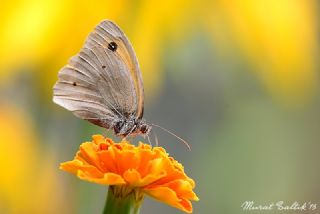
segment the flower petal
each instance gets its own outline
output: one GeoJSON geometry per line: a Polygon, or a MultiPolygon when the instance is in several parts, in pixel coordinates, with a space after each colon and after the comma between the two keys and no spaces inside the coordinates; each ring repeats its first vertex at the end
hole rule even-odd
{"type": "Polygon", "coordinates": [[[107,150],[101,151],[97,153],[97,155],[100,161],[100,165],[103,171],[106,172],[113,172],[118,174],[119,173],[117,167],[114,151],[113,149],[109,149],[107,150]]]}
{"type": "Polygon", "coordinates": [[[79,170],[77,174],[77,175],[80,179],[85,180],[96,183],[104,185],[121,185],[126,183],[122,177],[114,173],[105,173],[102,178],[93,177],[89,175],[84,172],[79,170]]]}
{"type": "Polygon", "coordinates": [[[138,166],[139,160],[135,150],[120,150],[116,148],[114,148],[115,157],[116,161],[117,167],[119,174],[122,174],[128,169],[136,168],[138,166]]]}
{"type": "Polygon", "coordinates": [[[92,142],[97,145],[102,144],[106,142],[106,139],[101,135],[93,135],[92,138],[93,139],[92,142]]]}
{"type": "Polygon", "coordinates": [[[86,165],[82,162],[78,160],[75,160],[71,161],[65,162],[61,164],[60,165],[60,169],[64,170],[73,174],[77,174],[79,170],[80,171],[85,172],[88,176],[95,177],[102,177],[103,175],[104,174],[100,171],[94,166],[90,165],[86,165]]]}
{"type": "Polygon", "coordinates": [[[165,186],[175,191],[178,197],[181,198],[185,198],[185,199],[198,201],[199,200],[195,193],[192,191],[193,187],[193,183],[191,183],[187,180],[183,180],[182,179],[178,180],[175,180],[161,186],[165,186]]]}
{"type": "Polygon", "coordinates": [[[90,142],[88,142],[81,144],[80,149],[80,151],[77,155],[87,162],[88,164],[97,166],[98,162],[99,164],[98,158],[96,153],[97,147],[96,145],[90,142]]]}
{"type": "Polygon", "coordinates": [[[160,186],[152,189],[144,189],[143,191],[150,196],[169,205],[177,208],[188,213],[192,213],[192,205],[190,201],[188,200],[183,199],[179,198],[178,197],[174,190],[171,189],[167,187],[160,186]]]}

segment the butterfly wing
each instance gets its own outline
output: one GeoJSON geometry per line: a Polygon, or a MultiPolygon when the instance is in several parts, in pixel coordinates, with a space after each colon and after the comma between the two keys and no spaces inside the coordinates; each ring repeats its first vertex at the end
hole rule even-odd
{"type": "Polygon", "coordinates": [[[110,21],[102,21],[89,36],[86,42],[85,47],[92,48],[90,47],[101,46],[105,48],[112,42],[114,42],[118,45],[116,52],[114,52],[127,66],[128,70],[130,74],[130,79],[133,81],[135,94],[137,99],[135,115],[138,118],[142,118],[143,114],[144,106],[144,90],[142,78],[138,62],[134,51],[129,41],[125,35],[117,25],[110,21]]]}
{"type": "Polygon", "coordinates": [[[115,120],[132,115],[137,117],[142,116],[143,108],[143,88],[141,75],[135,54],[128,40],[121,30],[113,23],[109,21],[102,21],[88,37],[84,46],[78,54],[70,59],[69,64],[64,67],[59,71],[58,80],[54,87],[54,102],[73,112],[76,116],[89,121],[97,125],[108,128],[112,127],[115,120]],[[117,45],[116,50],[111,50],[109,44],[113,42],[117,45]]]}

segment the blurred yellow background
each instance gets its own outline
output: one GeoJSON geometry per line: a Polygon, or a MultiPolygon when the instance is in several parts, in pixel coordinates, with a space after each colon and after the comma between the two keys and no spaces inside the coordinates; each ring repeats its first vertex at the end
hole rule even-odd
{"type": "MultiPolygon", "coordinates": [[[[84,182],[58,169],[59,163],[71,159],[81,142],[91,139],[92,134],[112,134],[100,128],[74,117],[71,113],[52,103],[52,87],[57,78],[58,71],[82,46],[86,37],[102,19],[114,20],[128,36],[136,52],[142,71],[146,94],[145,117],[148,121],[160,124],[188,140],[193,149],[189,153],[177,140],[155,128],[160,143],[178,160],[184,164],[186,172],[197,182],[196,191],[201,200],[194,204],[194,213],[241,213],[241,203],[248,200],[264,203],[281,200],[289,202],[318,202],[320,208],[319,135],[320,116],[319,95],[319,6],[316,0],[277,0],[263,1],[257,0],[173,1],[121,0],[117,1],[105,0],[78,1],[72,0],[17,0],[1,2],[0,15],[0,155],[1,164],[0,185],[0,213],[100,213],[103,207],[107,188],[84,182]]],[[[182,213],[165,205],[147,199],[140,213],[182,213]]]]}

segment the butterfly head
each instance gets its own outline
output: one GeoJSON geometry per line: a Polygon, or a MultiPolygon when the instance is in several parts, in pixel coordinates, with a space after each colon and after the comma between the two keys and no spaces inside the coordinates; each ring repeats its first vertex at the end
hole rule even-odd
{"type": "Polygon", "coordinates": [[[141,120],[140,125],[139,123],[138,129],[141,135],[145,136],[148,135],[151,130],[152,126],[151,126],[144,121],[141,120]]]}

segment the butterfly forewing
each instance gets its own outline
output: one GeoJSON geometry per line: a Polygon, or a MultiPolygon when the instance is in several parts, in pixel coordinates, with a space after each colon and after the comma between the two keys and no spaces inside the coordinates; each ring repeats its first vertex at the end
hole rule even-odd
{"type": "Polygon", "coordinates": [[[59,78],[54,87],[54,102],[73,112],[76,116],[89,121],[97,125],[108,128],[111,127],[113,122],[122,117],[127,117],[131,114],[141,119],[143,112],[143,87],[141,75],[137,60],[132,48],[128,40],[121,30],[113,23],[109,21],[102,21],[89,36],[86,41],[85,45],[77,55],[71,58],[68,64],[59,71],[59,78]]]}
{"type": "Polygon", "coordinates": [[[144,102],[144,90],[142,78],[138,62],[134,51],[129,41],[125,35],[117,25],[110,21],[102,21],[89,36],[84,46],[89,48],[97,46],[103,46],[104,48],[108,48],[108,45],[114,41],[117,45],[117,49],[114,53],[124,62],[127,68],[130,73],[131,80],[133,80],[134,85],[134,89],[137,99],[135,116],[138,118],[142,118],[143,114],[144,102]]]}

